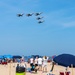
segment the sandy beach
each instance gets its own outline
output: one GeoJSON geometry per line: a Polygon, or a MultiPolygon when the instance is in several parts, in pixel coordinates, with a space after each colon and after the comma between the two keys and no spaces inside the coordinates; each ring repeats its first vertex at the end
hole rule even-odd
{"type": "MultiPolygon", "coordinates": [[[[10,65],[10,63],[7,65],[0,65],[0,75],[16,75],[16,64],[18,63],[11,63],[10,65]]],[[[54,66],[53,72],[50,72],[51,66],[52,66],[51,63],[48,63],[47,66],[48,72],[46,73],[41,72],[43,71],[38,71],[36,74],[37,75],[47,75],[49,73],[56,75],[59,75],[60,72],[65,72],[65,67],[57,65],[54,66]]],[[[70,73],[70,75],[75,75],[75,68],[68,68],[68,70],[70,73]]],[[[34,74],[36,73],[32,73],[26,72],[26,75],[36,75],[34,74]]],[[[27,67],[29,67],[29,64],[27,64],[27,67]]]]}

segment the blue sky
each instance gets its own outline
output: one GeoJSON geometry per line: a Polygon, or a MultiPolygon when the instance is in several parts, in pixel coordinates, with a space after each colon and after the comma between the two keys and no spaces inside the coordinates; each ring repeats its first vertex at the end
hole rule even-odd
{"type": "Polygon", "coordinates": [[[11,54],[30,55],[34,54],[45,55],[58,55],[63,53],[67,53],[75,55],[75,0],[17,0],[0,0],[0,54],[11,54]],[[45,20],[45,22],[41,24],[38,24],[36,18],[36,16],[34,15],[31,17],[27,17],[26,14],[28,13],[35,13],[38,12],[44,12],[39,16],[44,16],[43,20],[45,20]],[[25,14],[24,16],[19,18],[19,17],[15,16],[18,14],[16,13],[23,13],[25,14]]]}

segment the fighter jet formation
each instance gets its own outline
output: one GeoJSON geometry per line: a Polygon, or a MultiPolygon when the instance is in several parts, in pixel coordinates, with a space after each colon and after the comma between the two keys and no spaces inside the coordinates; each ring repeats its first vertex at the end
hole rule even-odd
{"type": "MultiPolygon", "coordinates": [[[[39,16],[43,13],[41,12],[38,12],[34,13],[30,13],[26,14],[27,17],[34,16],[32,15],[36,16],[36,20],[39,22],[36,22],[40,24],[44,22],[43,18],[45,17],[41,16],[43,17],[39,16]]],[[[20,14],[20,13],[16,15],[19,17],[23,17],[25,14],[24,13],[20,14]]]]}

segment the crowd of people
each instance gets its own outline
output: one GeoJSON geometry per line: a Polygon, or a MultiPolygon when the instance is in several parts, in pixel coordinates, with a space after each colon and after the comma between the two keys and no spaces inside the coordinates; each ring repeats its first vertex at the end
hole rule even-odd
{"type": "MultiPolygon", "coordinates": [[[[47,72],[47,65],[48,57],[46,56],[42,56],[44,57],[36,57],[35,59],[32,57],[29,59],[30,69],[31,72],[35,71],[36,73],[38,71],[47,72]]],[[[16,63],[17,61],[17,64],[18,62],[17,67],[19,66],[23,67],[27,69],[28,68],[25,62],[25,60],[24,56],[21,58],[10,60],[9,64],[12,60],[13,64],[15,62],[16,63]]],[[[0,60],[5,63],[6,61],[7,63],[9,62],[5,59],[0,60]]]]}
{"type": "Polygon", "coordinates": [[[36,57],[35,59],[31,58],[30,57],[30,61],[31,71],[35,70],[37,73],[37,70],[44,72],[47,72],[47,61],[48,59],[45,55],[43,58],[39,57],[40,58],[36,57]]]}

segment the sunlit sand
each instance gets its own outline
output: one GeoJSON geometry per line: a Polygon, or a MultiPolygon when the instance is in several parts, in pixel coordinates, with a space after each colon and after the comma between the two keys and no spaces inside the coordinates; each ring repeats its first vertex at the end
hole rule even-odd
{"type": "MultiPolygon", "coordinates": [[[[47,67],[47,71],[49,72],[45,73],[44,71],[44,73],[41,71],[37,71],[37,73],[33,72],[35,73],[32,73],[26,72],[26,75],[36,75],[34,74],[39,75],[47,75],[49,73],[56,75],[59,75],[60,72],[65,72],[65,70],[66,68],[62,66],[56,65],[54,67],[53,72],[50,72],[52,64],[51,66],[51,63],[48,63],[47,67]]],[[[16,75],[16,64],[18,63],[10,63],[12,64],[4,65],[0,65],[0,75],[16,75]]],[[[75,68],[68,68],[68,70],[70,73],[70,75],[75,75],[75,68]]],[[[30,67],[28,63],[27,66],[28,67],[30,67]]]]}

